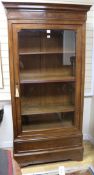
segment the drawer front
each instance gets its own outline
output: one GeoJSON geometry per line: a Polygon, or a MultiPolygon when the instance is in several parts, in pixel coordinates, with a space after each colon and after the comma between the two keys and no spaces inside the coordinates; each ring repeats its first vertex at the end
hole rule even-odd
{"type": "Polygon", "coordinates": [[[47,149],[52,150],[50,149],[64,148],[80,146],[82,145],[82,136],[80,135],[81,136],[76,136],[64,138],[65,137],[59,138],[58,138],[50,140],[45,139],[41,140],[21,141],[15,141],[14,144],[15,149],[15,153],[22,152],[29,152],[27,151],[31,152],[30,151],[34,152],[32,151],[36,152],[34,151],[49,150],[47,149]]]}

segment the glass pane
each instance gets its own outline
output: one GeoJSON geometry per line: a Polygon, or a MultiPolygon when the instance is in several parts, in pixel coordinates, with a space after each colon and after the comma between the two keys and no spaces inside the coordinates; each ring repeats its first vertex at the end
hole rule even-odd
{"type": "Polygon", "coordinates": [[[69,30],[21,30],[18,35],[19,41],[19,53],[20,61],[19,59],[20,65],[20,79],[21,83],[25,82],[26,80],[26,83],[34,80],[43,81],[43,79],[46,79],[50,81],[55,77],[56,80],[61,80],[65,77],[73,78],[74,75],[75,77],[75,68],[76,60],[75,62],[76,57],[75,46],[76,42],[75,41],[76,35],[75,31],[69,30]]]}
{"type": "Polygon", "coordinates": [[[26,116],[22,116],[22,129],[23,131],[36,130],[50,129],[55,128],[70,127],[72,127],[74,124],[74,112],[70,112],[68,113],[56,113],[50,114],[52,113],[48,114],[32,115],[26,116]]]}
{"type": "Polygon", "coordinates": [[[75,117],[74,112],[75,114],[75,84],[76,76],[75,78],[76,58],[76,32],[72,30],[33,30],[28,30],[24,29],[18,33],[19,59],[19,63],[20,85],[21,109],[22,130],[31,130],[52,128],[61,127],[69,127],[74,125],[75,117]]]}

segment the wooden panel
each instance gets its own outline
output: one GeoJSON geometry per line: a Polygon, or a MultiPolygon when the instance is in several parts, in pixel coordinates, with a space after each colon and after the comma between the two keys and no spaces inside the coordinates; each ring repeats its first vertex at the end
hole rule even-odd
{"type": "Polygon", "coordinates": [[[15,141],[19,141],[28,140],[26,139],[31,140],[29,139],[37,140],[47,138],[48,140],[51,139],[49,140],[53,139],[60,138],[62,137],[60,136],[69,137],[73,135],[77,135],[75,136],[80,135],[82,135],[80,131],[74,126],[73,127],[65,128],[64,127],[60,128],[54,128],[56,129],[51,128],[47,130],[48,129],[40,130],[40,133],[39,130],[29,131],[27,132],[23,131],[21,135],[19,135],[15,140],[15,141]],[[70,132],[66,132],[66,130],[68,131],[70,132]],[[62,132],[62,136],[61,134],[62,132]]]}
{"type": "MultiPolygon", "coordinates": [[[[75,21],[76,24],[77,19],[81,24],[81,21],[85,21],[86,18],[85,13],[89,10],[91,6],[89,5],[83,5],[65,4],[56,4],[38,3],[18,3],[20,2],[13,4],[12,2],[8,3],[7,2],[3,2],[3,3],[6,8],[8,13],[7,12],[8,19],[31,19],[31,18],[35,20],[36,19],[45,19],[43,20],[52,19],[54,21],[53,19],[61,21],[63,20],[66,21],[71,19],[75,21]],[[50,12],[52,11],[53,13],[50,12]],[[79,12],[81,13],[78,13],[79,12]]],[[[57,22],[58,24],[58,21],[57,22]]]]}
{"type": "Polygon", "coordinates": [[[33,20],[37,20],[37,19],[45,21],[45,18],[47,18],[48,22],[52,23],[51,22],[53,19],[53,23],[60,23],[62,21],[64,23],[68,23],[73,24],[74,21],[77,24],[82,24],[82,21],[83,23],[86,19],[86,17],[82,12],[81,14],[81,11],[79,15],[77,12],[75,17],[75,13],[61,13],[53,12],[53,16],[52,13],[48,12],[41,11],[40,13],[38,12],[30,12],[30,10],[28,14],[28,11],[21,11],[23,12],[16,10],[18,11],[12,10],[8,13],[8,19],[15,19],[15,15],[17,20],[18,20],[22,19],[22,15],[24,20],[26,20],[28,17],[28,19],[33,20]]]}

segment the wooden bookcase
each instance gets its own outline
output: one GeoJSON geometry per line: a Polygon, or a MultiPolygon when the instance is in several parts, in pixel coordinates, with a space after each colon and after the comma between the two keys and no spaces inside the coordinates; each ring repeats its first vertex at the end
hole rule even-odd
{"type": "Polygon", "coordinates": [[[85,30],[86,12],[90,9],[90,5],[54,4],[36,3],[4,2],[3,3],[7,11],[9,35],[10,70],[11,86],[11,94],[13,118],[14,134],[14,157],[22,166],[30,164],[35,164],[42,163],[65,160],[82,160],[83,156],[82,118],[83,114],[83,103],[84,81],[85,37],[85,30]]]}

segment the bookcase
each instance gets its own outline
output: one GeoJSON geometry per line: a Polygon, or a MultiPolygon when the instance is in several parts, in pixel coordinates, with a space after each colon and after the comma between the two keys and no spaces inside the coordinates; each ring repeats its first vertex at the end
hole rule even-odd
{"type": "Polygon", "coordinates": [[[35,164],[58,161],[65,160],[82,160],[83,156],[82,126],[83,106],[84,82],[84,74],[85,42],[85,30],[86,12],[90,9],[89,5],[56,4],[38,3],[8,2],[3,2],[7,12],[9,35],[10,70],[11,84],[11,95],[14,132],[14,157],[22,166],[31,164],[35,164]]]}

